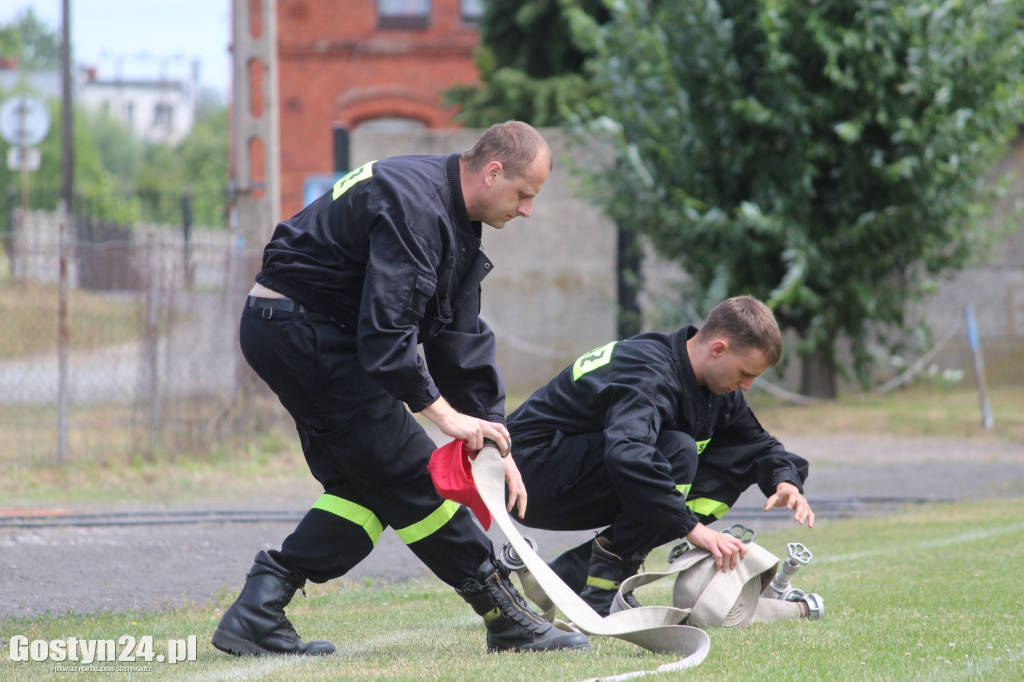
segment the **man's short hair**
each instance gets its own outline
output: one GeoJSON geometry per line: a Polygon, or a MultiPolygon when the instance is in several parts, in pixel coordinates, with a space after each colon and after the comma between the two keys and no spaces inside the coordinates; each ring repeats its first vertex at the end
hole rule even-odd
{"type": "Polygon", "coordinates": [[[511,120],[503,123],[495,124],[485,131],[473,146],[462,154],[462,159],[469,171],[474,172],[481,170],[488,162],[497,161],[501,163],[507,177],[512,178],[524,175],[540,152],[546,153],[553,166],[553,160],[549,146],[537,130],[525,122],[511,120]]]}
{"type": "Polygon", "coordinates": [[[725,336],[737,350],[757,349],[763,353],[770,367],[777,365],[781,359],[783,345],[780,331],[773,313],[764,303],[751,296],[737,296],[723,301],[714,307],[696,336],[702,341],[709,341],[716,336],[725,336]]]}

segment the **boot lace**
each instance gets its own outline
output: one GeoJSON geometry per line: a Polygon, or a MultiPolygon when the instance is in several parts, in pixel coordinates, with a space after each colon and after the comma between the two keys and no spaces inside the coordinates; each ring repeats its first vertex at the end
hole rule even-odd
{"type": "Polygon", "coordinates": [[[547,622],[533,612],[522,597],[510,582],[507,571],[499,567],[484,586],[505,617],[530,630],[536,630],[547,622]]]}

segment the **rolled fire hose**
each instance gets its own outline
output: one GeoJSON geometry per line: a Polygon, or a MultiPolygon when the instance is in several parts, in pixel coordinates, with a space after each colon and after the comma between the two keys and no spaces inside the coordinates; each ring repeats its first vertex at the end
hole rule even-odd
{"type": "Polygon", "coordinates": [[[798,619],[804,614],[800,603],[760,597],[776,575],[779,559],[762,547],[751,541],[746,543],[747,553],[736,569],[723,573],[715,569],[713,557],[706,550],[695,548],[683,553],[663,572],[646,572],[632,576],[621,583],[611,608],[613,612],[631,608],[623,597],[638,588],[664,578],[675,576],[673,603],[676,607],[691,611],[686,623],[702,627],[713,626],[733,627],[746,625],[752,622],[798,619]]]}
{"type": "Polygon", "coordinates": [[[536,553],[531,543],[521,535],[508,515],[505,506],[504,463],[496,447],[488,443],[472,462],[473,478],[482,499],[525,568],[519,572],[527,596],[552,620],[556,607],[581,631],[589,635],[617,637],[655,652],[683,655],[680,660],[658,667],[656,671],[639,671],[610,679],[625,679],[653,673],[686,669],[700,664],[709,653],[710,639],[701,628],[681,624],[683,620],[694,625],[734,626],[757,622],[799,618],[803,615],[799,604],[760,596],[770,584],[778,569],[779,559],[752,541],[747,543],[747,555],[734,570],[724,573],[715,570],[713,557],[706,550],[694,548],[677,557],[666,572],[646,572],[627,579],[620,586],[609,616],[602,618],[560,579],[536,553]],[[672,575],[676,577],[673,597],[674,607],[656,606],[629,607],[623,596],[642,586],[672,575]]]}

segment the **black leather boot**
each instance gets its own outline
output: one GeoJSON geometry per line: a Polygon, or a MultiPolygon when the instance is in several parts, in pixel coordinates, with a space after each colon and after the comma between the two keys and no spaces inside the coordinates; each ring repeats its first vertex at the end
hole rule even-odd
{"type": "Polygon", "coordinates": [[[578,595],[585,588],[592,552],[592,541],[588,541],[576,547],[561,553],[547,564],[563,582],[578,595]]]}
{"type": "MultiPolygon", "coordinates": [[[[581,598],[601,616],[607,616],[622,581],[636,574],[647,555],[634,554],[630,559],[625,559],[605,549],[608,540],[600,535],[592,542],[590,565],[586,586],[580,594],[581,598]]],[[[623,597],[629,605],[635,608],[641,605],[630,592],[623,597]]]]}
{"type": "Polygon", "coordinates": [[[484,620],[487,633],[488,652],[508,651],[539,651],[559,649],[591,649],[589,642],[584,633],[564,631],[554,627],[530,609],[510,581],[508,570],[501,564],[489,559],[479,567],[475,579],[466,580],[457,592],[484,620]]]}
{"type": "Polygon", "coordinates": [[[265,551],[261,550],[256,556],[240,595],[224,614],[212,638],[212,644],[219,650],[238,656],[248,656],[282,654],[307,655],[329,655],[334,653],[335,647],[331,642],[322,640],[303,643],[284,613],[284,608],[291,600],[296,590],[302,588],[304,581],[298,581],[290,570],[276,561],[265,551]]]}

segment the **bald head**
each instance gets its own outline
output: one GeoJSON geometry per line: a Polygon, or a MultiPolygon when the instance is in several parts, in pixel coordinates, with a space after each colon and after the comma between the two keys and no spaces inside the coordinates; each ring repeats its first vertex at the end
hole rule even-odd
{"type": "Polygon", "coordinates": [[[549,173],[553,166],[553,160],[550,148],[538,131],[528,124],[520,121],[507,121],[492,126],[484,132],[474,145],[462,154],[462,161],[468,171],[472,173],[478,172],[491,162],[496,161],[501,164],[507,177],[512,178],[519,177],[527,173],[539,155],[547,159],[547,169],[549,173]]]}

